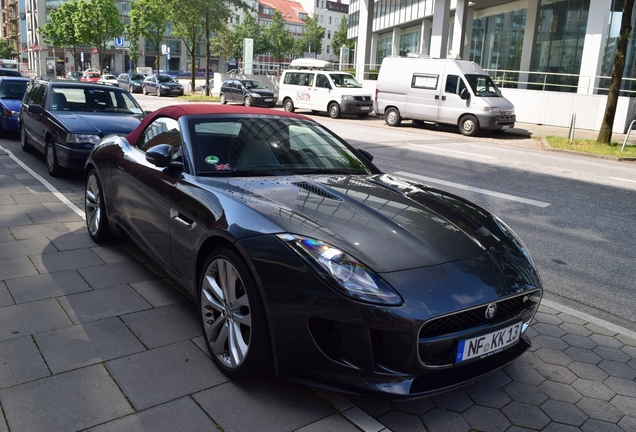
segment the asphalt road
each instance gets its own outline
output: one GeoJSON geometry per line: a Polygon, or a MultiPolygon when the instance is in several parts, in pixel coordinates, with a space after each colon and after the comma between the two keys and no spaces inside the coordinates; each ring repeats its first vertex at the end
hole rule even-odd
{"type": "MultiPolygon", "coordinates": [[[[499,215],[519,235],[530,251],[541,273],[548,298],[636,331],[636,246],[636,165],[545,151],[537,140],[509,133],[475,138],[464,137],[452,128],[414,127],[408,122],[397,128],[390,128],[380,119],[372,117],[362,120],[356,118],[333,120],[324,115],[310,115],[315,119],[337,133],[355,146],[369,150],[375,156],[374,163],[385,172],[398,174],[466,197],[499,215]]],[[[83,209],[83,184],[80,176],[68,175],[50,182],[83,209]]],[[[152,110],[162,106],[177,103],[174,99],[135,94],[144,109],[152,110]]],[[[14,153],[43,172],[43,157],[21,154],[16,136],[14,153]]]]}

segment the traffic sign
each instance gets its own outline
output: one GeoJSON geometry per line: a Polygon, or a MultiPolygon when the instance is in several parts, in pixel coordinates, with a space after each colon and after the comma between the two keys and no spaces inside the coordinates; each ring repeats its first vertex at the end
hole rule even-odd
{"type": "Polygon", "coordinates": [[[124,38],[122,37],[118,37],[120,38],[114,38],[114,42],[115,48],[123,48],[124,46],[124,38]]]}

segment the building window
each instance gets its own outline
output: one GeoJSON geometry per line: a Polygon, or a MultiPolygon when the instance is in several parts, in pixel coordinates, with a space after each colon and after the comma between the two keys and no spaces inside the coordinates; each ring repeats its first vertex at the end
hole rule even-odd
{"type": "Polygon", "coordinates": [[[329,54],[331,53],[330,46],[331,45],[327,45],[326,48],[326,53],[329,54]]]}
{"type": "Polygon", "coordinates": [[[330,39],[331,39],[331,30],[328,30],[327,33],[327,38],[330,39]]]}
{"type": "Polygon", "coordinates": [[[328,18],[328,24],[332,24],[332,18],[330,15],[328,18]]]}
{"type": "Polygon", "coordinates": [[[399,56],[405,56],[409,53],[419,53],[419,39],[420,31],[400,35],[399,48],[399,56]]]}

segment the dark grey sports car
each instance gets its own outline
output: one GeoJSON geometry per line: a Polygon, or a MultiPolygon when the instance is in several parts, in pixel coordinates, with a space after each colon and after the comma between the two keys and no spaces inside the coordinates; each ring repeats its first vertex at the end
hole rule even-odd
{"type": "Polygon", "coordinates": [[[380,172],[367,151],[356,150],[316,122],[298,115],[264,109],[201,104],[168,106],[147,115],[138,128],[125,137],[109,136],[94,148],[85,166],[87,228],[94,241],[106,241],[111,234],[126,234],[190,293],[197,303],[206,344],[219,368],[230,378],[251,378],[274,371],[278,377],[344,391],[406,398],[439,392],[470,382],[511,362],[531,346],[526,331],[542,298],[542,283],[529,255],[515,234],[498,218],[482,208],[455,195],[380,172]]]}

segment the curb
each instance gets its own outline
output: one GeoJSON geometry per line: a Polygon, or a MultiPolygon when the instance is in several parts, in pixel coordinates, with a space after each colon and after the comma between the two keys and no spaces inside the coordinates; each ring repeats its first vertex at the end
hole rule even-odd
{"type": "Polygon", "coordinates": [[[564,149],[552,148],[543,136],[541,139],[545,149],[547,151],[559,152],[569,154],[573,154],[593,158],[609,160],[619,162],[636,162],[636,157],[626,157],[626,158],[595,154],[575,151],[571,150],[564,149]]]}

